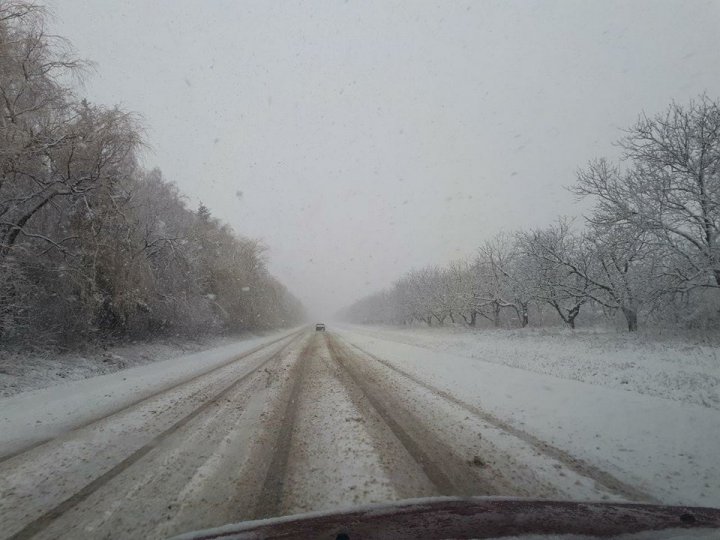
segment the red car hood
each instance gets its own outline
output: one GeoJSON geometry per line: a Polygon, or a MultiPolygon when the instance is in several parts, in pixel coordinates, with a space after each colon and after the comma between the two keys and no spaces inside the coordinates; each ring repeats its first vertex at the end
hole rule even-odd
{"type": "Polygon", "coordinates": [[[327,512],[319,512],[239,523],[180,535],[176,539],[190,540],[209,539],[235,540],[280,538],[285,539],[397,539],[444,539],[497,538],[522,535],[588,535],[598,537],[614,537],[620,535],[641,533],[635,538],[658,538],[661,530],[664,538],[720,538],[720,509],[626,503],[550,501],[545,500],[489,497],[417,499],[327,512]],[[650,536],[642,535],[650,531],[650,536]]]}

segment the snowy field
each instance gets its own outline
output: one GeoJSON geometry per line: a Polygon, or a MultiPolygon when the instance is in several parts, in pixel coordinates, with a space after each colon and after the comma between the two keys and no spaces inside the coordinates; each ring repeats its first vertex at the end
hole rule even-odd
{"type": "Polygon", "coordinates": [[[455,327],[435,328],[405,328],[352,326],[353,332],[369,334],[389,340],[508,366],[567,379],[700,405],[720,410],[720,344],[696,339],[626,334],[611,331],[548,329],[500,330],[470,330],[455,327]]]}
{"type": "Polygon", "coordinates": [[[662,502],[720,506],[720,415],[717,411],[717,384],[701,385],[705,377],[718,379],[718,367],[713,365],[714,352],[674,343],[652,344],[620,338],[614,346],[609,336],[559,335],[507,331],[464,333],[439,330],[398,330],[352,326],[338,332],[342,338],[429,386],[490,414],[500,422],[603,470],[651,495],[662,502]],[[683,351],[690,359],[687,367],[681,360],[683,351]],[[626,366],[618,376],[613,375],[618,366],[626,366]],[[673,385],[673,377],[681,381],[673,385]]]}

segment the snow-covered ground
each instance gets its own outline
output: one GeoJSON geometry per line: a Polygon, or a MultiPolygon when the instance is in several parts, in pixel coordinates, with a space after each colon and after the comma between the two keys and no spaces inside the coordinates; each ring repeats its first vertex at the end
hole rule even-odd
{"type": "Polygon", "coordinates": [[[692,385],[676,386],[664,381],[672,378],[672,373],[691,373],[699,381],[707,372],[716,377],[718,368],[712,366],[711,355],[688,351],[690,367],[684,367],[680,359],[671,359],[683,350],[676,344],[663,356],[662,347],[645,344],[627,348],[624,356],[622,342],[614,349],[605,338],[562,336],[493,332],[462,335],[448,333],[348,327],[338,332],[344,339],[435,388],[488,413],[503,422],[615,476],[666,503],[720,506],[720,415],[715,407],[695,403],[700,392],[692,385]],[[624,359],[638,367],[625,370],[628,385],[613,377],[614,367],[603,362],[621,363],[624,359]],[[653,361],[662,375],[655,377],[652,372],[653,361]],[[582,361],[596,367],[584,368],[582,361]],[[519,369],[503,363],[524,366],[519,369]],[[555,357],[565,359],[553,363],[555,357]],[[685,395],[678,388],[687,388],[685,395]]]}
{"type": "Polygon", "coordinates": [[[620,333],[613,331],[573,331],[561,329],[485,330],[474,331],[455,327],[413,328],[374,327],[353,326],[353,331],[426,348],[563,378],[701,405],[720,410],[720,343],[709,343],[705,340],[620,333]]]}
{"type": "Polygon", "coordinates": [[[244,336],[207,336],[195,340],[183,339],[164,339],[148,342],[136,342],[119,345],[107,349],[93,348],[86,351],[60,354],[49,351],[38,353],[21,353],[13,351],[0,351],[0,398],[7,397],[23,392],[44,388],[57,384],[116,372],[122,370],[214,348],[259,336],[248,334],[244,336]]]}
{"type": "Polygon", "coordinates": [[[329,332],[289,331],[242,341],[190,355],[24,393],[0,401],[0,538],[16,535],[43,538],[113,537],[161,539],[183,531],[299,511],[327,510],[382,501],[440,495],[484,495],[581,500],[632,500],[720,507],[720,413],[711,407],[545,374],[393,340],[391,329],[333,328],[329,332]]]}
{"type": "Polygon", "coordinates": [[[207,372],[237,356],[290,334],[295,330],[289,330],[237,341],[202,351],[90,378],[66,382],[52,386],[22,393],[0,400],[0,455],[5,455],[34,442],[45,440],[137,401],[199,374],[207,372]]]}

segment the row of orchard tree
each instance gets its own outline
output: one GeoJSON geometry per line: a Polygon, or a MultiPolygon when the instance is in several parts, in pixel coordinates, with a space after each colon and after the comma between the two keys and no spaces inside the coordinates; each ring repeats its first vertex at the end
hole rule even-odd
{"type": "Polygon", "coordinates": [[[407,273],[389,289],[358,301],[343,313],[347,319],[357,322],[408,323],[421,320],[429,325],[455,321],[474,326],[480,317],[498,325],[511,321],[520,326],[544,322],[549,311],[573,329],[579,316],[621,317],[629,331],[636,331],[641,318],[681,325],[717,327],[720,322],[720,104],[705,95],[687,104],[672,104],[662,113],[652,117],[642,115],[618,142],[623,154],[617,164],[598,158],[579,171],[574,193],[593,202],[592,210],[582,223],[562,218],[547,228],[499,235],[482,245],[474,258],[453,263],[445,267],[430,267],[407,273]]]}
{"type": "Polygon", "coordinates": [[[301,305],[267,271],[260,243],[238,236],[201,206],[196,212],[188,208],[174,184],[165,181],[158,170],[146,171],[138,163],[143,133],[134,116],[120,109],[93,105],[75,95],[73,78],[81,75],[87,65],[75,59],[65,41],[45,33],[43,9],[31,3],[0,1],[0,343],[61,343],[107,336],[142,336],[151,333],[197,333],[274,327],[296,323],[302,315],[301,305]]]}

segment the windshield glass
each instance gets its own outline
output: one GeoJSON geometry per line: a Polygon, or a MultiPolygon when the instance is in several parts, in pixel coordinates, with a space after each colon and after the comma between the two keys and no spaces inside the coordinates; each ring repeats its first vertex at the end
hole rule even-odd
{"type": "MultiPolygon", "coordinates": [[[[159,538],[263,518],[381,506],[391,528],[410,498],[521,497],[540,515],[567,516],[580,507],[542,507],[548,500],[720,507],[720,51],[716,45],[720,16],[718,1],[299,1],[0,0],[0,538],[159,538]]],[[[701,515],[678,509],[680,526],[695,524],[701,515]]],[[[499,503],[491,509],[506,516],[520,507],[499,503]]],[[[573,516],[590,530],[604,520],[573,516]]],[[[427,502],[417,515],[446,511],[427,502]]]]}

